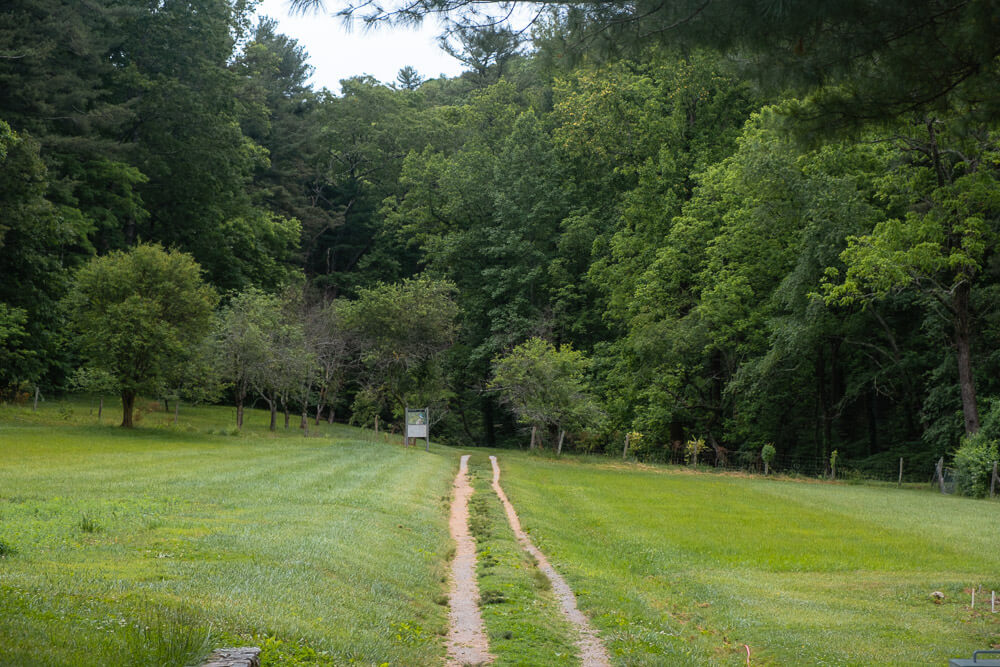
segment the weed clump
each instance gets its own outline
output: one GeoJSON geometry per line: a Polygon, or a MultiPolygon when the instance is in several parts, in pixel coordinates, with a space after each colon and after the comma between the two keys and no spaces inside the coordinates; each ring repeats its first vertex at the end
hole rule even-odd
{"type": "Polygon", "coordinates": [[[101,526],[93,518],[86,514],[82,514],[79,526],[82,531],[86,533],[95,533],[100,532],[101,526]]]}
{"type": "Polygon", "coordinates": [[[481,591],[480,598],[481,605],[501,604],[507,601],[507,596],[501,591],[493,589],[486,589],[481,591]]]}
{"type": "Polygon", "coordinates": [[[184,610],[166,607],[158,607],[145,610],[138,621],[124,626],[122,641],[125,655],[130,656],[130,664],[136,666],[181,665],[196,664],[208,654],[212,643],[212,628],[184,610]]]}

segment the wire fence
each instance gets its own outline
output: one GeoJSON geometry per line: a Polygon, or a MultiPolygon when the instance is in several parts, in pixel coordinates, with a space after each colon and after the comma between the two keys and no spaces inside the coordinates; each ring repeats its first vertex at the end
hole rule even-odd
{"type": "MultiPolygon", "coordinates": [[[[945,466],[943,457],[935,459],[928,455],[894,456],[888,453],[862,458],[776,455],[765,464],[760,451],[716,451],[706,447],[695,458],[690,448],[662,449],[655,453],[649,451],[633,450],[626,447],[621,456],[643,461],[687,465],[726,471],[754,474],[776,474],[788,476],[851,481],[872,481],[910,485],[925,484],[946,494],[960,493],[969,488],[969,482],[959,470],[945,466]]],[[[1000,492],[1000,475],[994,462],[992,474],[986,481],[991,498],[1000,492]]]]}

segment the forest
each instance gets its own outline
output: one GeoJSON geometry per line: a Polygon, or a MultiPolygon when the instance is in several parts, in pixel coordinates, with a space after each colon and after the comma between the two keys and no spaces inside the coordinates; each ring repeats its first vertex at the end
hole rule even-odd
{"type": "MultiPolygon", "coordinates": [[[[994,461],[1000,429],[1000,161],[997,5],[989,2],[735,3],[659,5],[600,3],[542,6],[530,32],[458,21],[446,45],[468,68],[459,78],[428,78],[405,66],[393,83],[360,76],[343,81],[339,95],[309,86],[309,55],[245,0],[10,0],[0,13],[0,389],[10,402],[78,390],[122,396],[128,426],[135,397],[262,406],[299,417],[297,428],[321,419],[398,424],[407,405],[430,406],[436,440],[482,445],[536,447],[620,455],[626,433],[641,460],[680,460],[696,442],[705,463],[756,460],[768,445],[784,460],[846,458],[872,467],[905,457],[924,473],[941,456],[994,461]]],[[[463,2],[427,0],[409,11],[461,10],[463,2]]]]}

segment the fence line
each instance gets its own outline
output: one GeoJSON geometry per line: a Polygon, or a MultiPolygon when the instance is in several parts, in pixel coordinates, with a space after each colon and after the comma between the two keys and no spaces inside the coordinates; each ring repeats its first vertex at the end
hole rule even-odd
{"type": "MultiPolygon", "coordinates": [[[[935,463],[918,462],[902,457],[876,462],[865,459],[854,459],[838,456],[833,467],[828,457],[792,456],[775,456],[768,464],[770,474],[846,480],[864,480],[903,484],[934,484],[937,480],[935,463]]],[[[759,452],[730,451],[724,457],[716,457],[713,464],[710,452],[698,463],[719,470],[757,474],[764,474],[764,464],[759,452]]],[[[690,463],[678,452],[671,456],[661,457],[650,457],[649,461],[682,465],[690,463]]],[[[1000,474],[995,481],[995,487],[1000,493],[1000,474]]],[[[634,453],[628,450],[618,455],[634,453]]],[[[636,453],[643,460],[647,460],[640,453],[636,453]]]]}

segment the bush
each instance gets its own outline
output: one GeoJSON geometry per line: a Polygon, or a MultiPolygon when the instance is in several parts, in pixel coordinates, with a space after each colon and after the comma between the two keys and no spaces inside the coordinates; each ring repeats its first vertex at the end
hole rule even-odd
{"type": "Polygon", "coordinates": [[[761,457],[765,465],[765,474],[769,473],[768,469],[772,463],[776,455],[776,449],[773,444],[767,443],[762,448],[761,453],[761,457]]]}
{"type": "Polygon", "coordinates": [[[988,494],[994,462],[998,460],[998,447],[997,440],[989,438],[985,433],[981,432],[965,438],[954,456],[954,463],[957,473],[958,488],[962,494],[974,497],[984,497],[988,494]]]}

